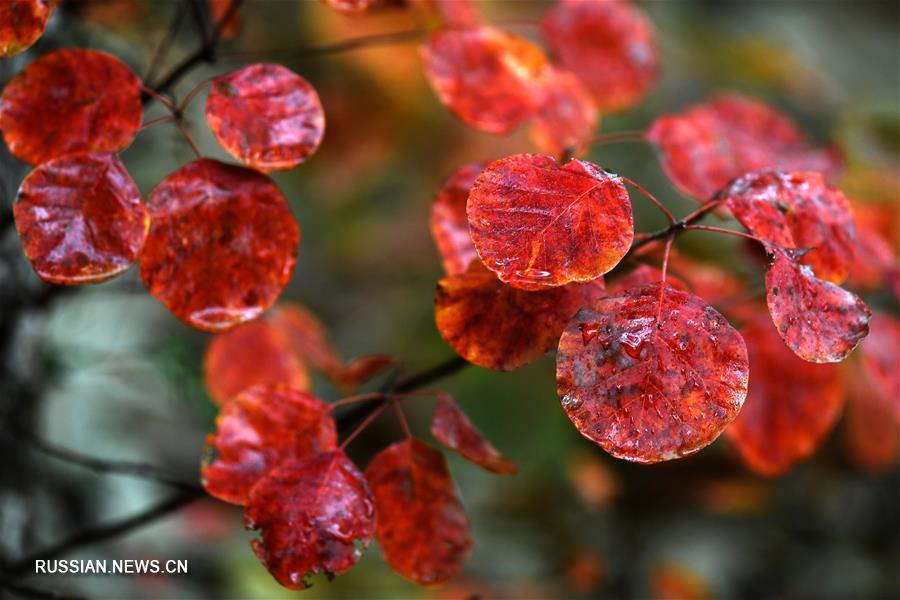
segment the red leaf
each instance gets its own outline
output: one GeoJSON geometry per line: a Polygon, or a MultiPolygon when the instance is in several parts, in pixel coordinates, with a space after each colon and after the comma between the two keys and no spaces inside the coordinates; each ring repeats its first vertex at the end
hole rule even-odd
{"type": "Polygon", "coordinates": [[[217,419],[217,430],[207,438],[205,453],[207,457],[201,471],[204,486],[208,493],[224,501],[240,505],[245,504],[254,485],[271,470],[285,463],[302,460],[310,455],[335,449],[337,440],[336,426],[328,405],[314,396],[285,385],[261,385],[245,390],[224,404],[217,419]]]}
{"type": "Polygon", "coordinates": [[[573,160],[562,166],[550,157],[530,154],[519,154],[492,162],[476,179],[469,196],[467,211],[473,242],[484,264],[505,282],[524,290],[539,290],[575,281],[584,282],[593,280],[614,268],[629,250],[633,239],[632,209],[626,188],[619,177],[585,161],[573,160]]]}
{"type": "Polygon", "coordinates": [[[465,459],[493,473],[514,475],[518,473],[518,467],[509,459],[503,456],[475,427],[450,395],[445,393],[439,393],[437,398],[430,429],[434,438],[444,446],[459,453],[465,459]]]}
{"type": "Polygon", "coordinates": [[[870,334],[860,348],[863,370],[878,395],[891,405],[899,423],[900,421],[900,321],[896,318],[885,313],[876,313],[872,318],[872,325],[870,329],[870,334]]]}
{"type": "Polygon", "coordinates": [[[376,536],[386,561],[396,573],[420,584],[433,585],[449,580],[461,569],[472,546],[469,530],[469,522],[441,453],[417,440],[411,439],[390,446],[379,453],[366,468],[365,474],[372,491],[378,516],[376,536]]]}
{"type": "Polygon", "coordinates": [[[747,174],[739,178],[723,191],[722,197],[734,215],[751,234],[771,244],[787,249],[811,249],[800,257],[799,262],[811,267],[818,278],[838,284],[845,280],[853,261],[856,242],[856,233],[851,206],[841,191],[827,186],[819,173],[790,173],[779,171],[761,171],[747,174]]]}
{"type": "Polygon", "coordinates": [[[524,39],[489,26],[476,26],[465,28],[444,28],[435,30],[421,50],[425,65],[425,73],[440,101],[465,123],[489,133],[506,134],[533,115],[537,107],[533,84],[547,62],[542,50],[524,39]]]}
{"type": "Polygon", "coordinates": [[[785,344],[799,357],[810,362],[838,362],[844,359],[868,333],[869,310],[859,297],[833,284],[816,278],[809,267],[797,263],[786,250],[772,249],[773,259],[766,276],[767,302],[772,319],[785,344]]]}
{"type": "MultiPolygon", "coordinates": [[[[662,282],[662,273],[659,268],[649,265],[640,265],[633,270],[615,281],[615,285],[611,287],[610,291],[617,295],[626,292],[631,289],[647,284],[659,283],[662,282]]],[[[676,289],[687,292],[690,291],[688,284],[679,278],[667,273],[666,283],[676,289]]]]}
{"type": "Polygon", "coordinates": [[[316,151],[324,136],[325,116],[317,93],[306,80],[283,66],[275,64],[252,64],[215,79],[206,104],[206,117],[211,129],[222,146],[228,153],[249,166],[265,172],[292,168],[303,162],[316,151]]]}
{"type": "Polygon", "coordinates": [[[0,5],[0,57],[9,57],[22,52],[34,44],[45,30],[53,9],[53,3],[49,0],[4,0],[0,5]]]}
{"type": "Polygon", "coordinates": [[[822,443],[837,421],[844,401],[845,386],[842,369],[836,365],[817,365],[802,361],[789,351],[764,316],[750,321],[742,331],[747,346],[752,375],[748,395],[741,413],[726,432],[747,466],[761,475],[774,476],[784,473],[794,465],[810,456],[822,443]]]}
{"type": "Polygon", "coordinates": [[[23,248],[36,273],[45,281],[58,284],[71,284],[103,281],[123,272],[135,261],[146,238],[149,226],[149,216],[136,185],[117,156],[113,154],[79,153],[52,160],[37,167],[23,180],[13,212],[23,248]]]}
{"type": "Polygon", "coordinates": [[[299,229],[286,202],[275,184],[267,177],[255,171],[209,159],[201,159],[188,164],[169,176],[154,188],[148,200],[152,227],[140,260],[141,276],[147,289],[179,318],[199,329],[215,332],[225,331],[258,316],[275,301],[293,273],[299,239],[299,229]]]}
{"type": "Polygon", "coordinates": [[[695,105],[678,114],[661,116],[655,120],[645,137],[658,148],[663,169],[676,186],[688,195],[705,202],[734,179],[750,171],[776,167],[791,171],[818,171],[826,174],[827,179],[834,179],[840,168],[840,159],[834,151],[811,149],[797,126],[788,118],[762,102],[735,94],[719,94],[708,103],[695,105]]]}
{"type": "Polygon", "coordinates": [[[843,421],[843,445],[850,460],[863,471],[874,474],[887,472],[893,469],[900,461],[900,422],[896,406],[892,406],[890,400],[875,392],[870,383],[863,378],[855,377],[850,381],[843,421]]]}
{"type": "Polygon", "coordinates": [[[445,24],[455,26],[463,26],[476,25],[484,19],[480,7],[476,5],[476,0],[435,0],[435,3],[445,24]]]}
{"type": "Polygon", "coordinates": [[[336,383],[345,388],[354,389],[369,381],[389,368],[396,363],[395,357],[387,355],[370,355],[358,357],[352,360],[343,366],[334,376],[336,383]]]}
{"type": "Polygon", "coordinates": [[[266,321],[253,321],[242,325],[226,333],[212,337],[207,347],[204,359],[204,380],[207,390],[214,401],[221,405],[237,394],[255,385],[283,383],[295,389],[306,390],[310,387],[306,368],[278,330],[266,321]]]}
{"type": "MultiPolygon", "coordinates": [[[[212,21],[218,28],[227,15],[232,5],[235,0],[208,0],[209,11],[212,21]]],[[[234,11],[226,24],[221,25],[220,37],[223,39],[232,39],[238,35],[243,25],[243,20],[238,9],[234,11]]]]}
{"type": "Polygon", "coordinates": [[[319,319],[305,307],[297,303],[291,302],[280,302],[268,316],[269,321],[285,338],[295,353],[315,369],[329,377],[335,377],[342,368],[342,359],[330,342],[328,333],[319,319]]]}
{"type": "Polygon", "coordinates": [[[471,239],[466,211],[466,206],[470,190],[476,178],[483,170],[484,164],[478,163],[463,166],[458,169],[442,184],[432,206],[430,225],[430,229],[447,275],[454,275],[464,273],[471,262],[478,257],[471,239]]]}
{"type": "Polygon", "coordinates": [[[325,4],[336,11],[350,13],[359,13],[364,12],[385,2],[385,0],[323,0],[325,4]]]}
{"type": "Polygon", "coordinates": [[[360,547],[367,547],[375,530],[374,505],[364,476],[340,449],[310,456],[299,462],[287,463],[273,470],[253,487],[245,511],[247,527],[261,531],[263,539],[252,542],[254,551],[269,571],[281,585],[291,589],[301,589],[309,586],[306,578],[313,574],[323,573],[330,577],[341,574],[353,566],[360,556],[360,547]]]}
{"type": "Polygon", "coordinates": [[[563,408],[581,434],[618,458],[645,463],[652,463],[688,455],[710,444],[737,415],[747,391],[748,370],[747,353],[741,337],[716,310],[697,297],[667,286],[662,310],[663,322],[657,323],[661,286],[657,283],[630,290],[620,295],[606,298],[579,312],[562,335],[557,356],[557,385],[563,408]]]}
{"type": "Polygon", "coordinates": [[[589,88],[599,109],[603,111],[619,110],[631,107],[640,101],[658,80],[660,67],[653,26],[641,10],[629,2],[617,1],[561,0],[541,20],[541,31],[550,49],[561,65],[577,74],[589,88]]]}
{"type": "Polygon", "coordinates": [[[573,73],[548,65],[542,72],[537,92],[538,108],[530,136],[540,151],[555,156],[577,156],[585,151],[593,135],[600,117],[589,92],[580,79],[573,73]]]}
{"type": "Polygon", "coordinates": [[[140,126],[142,117],[141,83],[137,76],[117,58],[104,52],[86,49],[61,49],[44,55],[32,63],[8,83],[0,99],[0,129],[11,153],[21,160],[36,165],[72,152],[116,152],[128,147],[140,126]]]}
{"type": "Polygon", "coordinates": [[[553,348],[569,319],[582,307],[604,294],[603,280],[582,284],[575,283],[538,292],[527,292],[503,284],[478,261],[473,261],[466,273],[447,277],[439,281],[435,303],[436,324],[441,335],[458,354],[470,362],[486,368],[504,371],[513,370],[536,360],[553,348]]]}

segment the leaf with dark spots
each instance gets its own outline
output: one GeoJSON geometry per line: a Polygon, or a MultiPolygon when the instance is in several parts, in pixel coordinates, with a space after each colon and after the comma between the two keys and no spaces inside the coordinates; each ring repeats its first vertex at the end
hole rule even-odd
{"type": "Polygon", "coordinates": [[[447,448],[455,451],[467,460],[493,473],[514,475],[518,473],[518,467],[509,459],[505,457],[478,431],[452,397],[446,393],[438,393],[430,430],[435,439],[447,448]]]}
{"type": "Polygon", "coordinates": [[[765,280],[769,312],[778,331],[787,346],[799,357],[810,362],[838,362],[844,359],[868,333],[869,309],[859,297],[833,284],[816,278],[809,267],[800,264],[793,258],[797,253],[770,247],[772,258],[765,280]]]}
{"type": "Polygon", "coordinates": [[[357,562],[363,548],[367,547],[375,530],[374,503],[364,476],[341,449],[312,455],[296,462],[288,462],[273,470],[253,487],[244,514],[247,527],[261,532],[262,539],[252,541],[254,552],[277,581],[289,589],[308,588],[307,578],[314,574],[324,574],[330,577],[344,573],[357,562]]]}
{"type": "Polygon", "coordinates": [[[555,346],[568,320],[580,309],[603,295],[605,291],[602,278],[586,284],[574,283],[537,292],[527,292],[504,284],[478,260],[472,262],[466,273],[446,277],[438,282],[435,304],[435,319],[440,334],[460,356],[477,365],[491,369],[505,371],[513,370],[536,360],[555,346]]]}
{"type": "Polygon", "coordinates": [[[22,182],[13,210],[16,226],[25,254],[39,277],[48,283],[63,284],[93,283],[106,280],[126,270],[135,262],[147,236],[150,223],[148,213],[137,187],[117,155],[105,153],[75,153],[46,162],[34,169],[22,182]]]}
{"type": "Polygon", "coordinates": [[[530,154],[518,154],[490,163],[476,179],[469,196],[467,212],[472,238],[479,256],[487,267],[506,283],[525,290],[541,290],[575,281],[584,282],[593,280],[614,268],[629,250],[633,239],[633,220],[630,199],[621,178],[585,161],[573,160],[562,166],[550,157],[530,154]]]}
{"type": "Polygon", "coordinates": [[[682,457],[709,445],[737,415],[747,393],[748,369],[747,353],[742,339],[721,314],[697,297],[669,286],[665,288],[663,304],[660,308],[660,283],[653,283],[605,298],[580,311],[570,323],[561,337],[557,357],[557,385],[563,408],[580,433],[617,458],[644,463],[651,463],[682,457]]]}
{"type": "Polygon", "coordinates": [[[447,275],[454,275],[464,273],[471,262],[478,259],[470,234],[466,208],[469,193],[473,183],[485,166],[481,162],[461,167],[448,177],[441,186],[432,205],[430,221],[430,229],[447,275]]]}
{"type": "Polygon", "coordinates": [[[810,456],[823,442],[836,423],[844,403],[845,391],[845,380],[841,366],[812,364],[798,358],[784,345],[764,314],[752,319],[741,331],[747,344],[751,373],[748,395],[740,415],[727,429],[727,434],[745,464],[756,473],[770,477],[783,474],[796,464],[810,456]]]}
{"type": "Polygon", "coordinates": [[[469,521],[456,491],[444,458],[440,452],[415,439],[409,439],[389,446],[374,457],[364,472],[372,491],[378,516],[376,535],[386,561],[394,571],[406,578],[423,585],[433,585],[441,583],[456,575],[462,567],[473,545],[469,532],[469,521]]]}
{"type": "Polygon", "coordinates": [[[817,278],[839,284],[845,280],[853,263],[856,244],[856,231],[851,206],[841,191],[827,186],[820,173],[770,170],[750,173],[734,181],[721,195],[726,205],[749,233],[769,244],[788,249],[807,249],[798,261],[811,267],[817,278]]]}

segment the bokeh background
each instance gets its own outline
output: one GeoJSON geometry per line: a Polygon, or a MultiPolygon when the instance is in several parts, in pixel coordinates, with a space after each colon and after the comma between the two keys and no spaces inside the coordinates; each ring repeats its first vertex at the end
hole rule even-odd
{"type": "MultiPolygon", "coordinates": [[[[823,598],[900,598],[900,470],[870,475],[854,463],[839,426],[816,456],[775,481],[748,473],[724,438],[694,457],[648,468],[617,461],[580,437],[558,406],[551,356],[509,375],[470,367],[442,383],[494,443],[521,466],[517,478],[493,477],[450,455],[451,468],[471,518],[476,548],[461,576],[441,589],[427,590],[407,583],[385,567],[374,544],[355,569],[331,582],[318,577],[312,589],[294,594],[279,587],[252,555],[238,509],[207,499],[125,536],[66,555],[75,558],[177,558],[190,560],[190,575],[167,577],[74,576],[28,577],[27,585],[64,594],[103,598],[823,598]]],[[[305,303],[324,320],[345,357],[384,352],[398,357],[409,373],[452,356],[433,325],[432,297],[441,268],[426,225],[433,195],[444,178],[461,164],[533,150],[525,132],[501,139],[467,129],[439,104],[425,83],[415,42],[307,58],[294,52],[266,53],[418,26],[408,11],[396,10],[359,17],[340,15],[315,1],[247,0],[240,36],[223,44],[219,64],[197,69],[176,88],[180,96],[210,76],[256,59],[281,62],[309,80],[321,94],[328,120],[325,141],[314,158],[290,172],[274,174],[303,229],[298,268],[284,297],[305,303]]],[[[0,429],[0,549],[8,559],[52,543],[79,529],[134,514],[170,492],[164,486],[129,476],[100,475],[37,452],[11,430],[25,427],[55,444],[95,456],[157,464],[185,480],[196,480],[203,442],[216,413],[203,388],[201,365],[207,337],[184,326],[143,290],[135,270],[108,283],[53,294],[34,276],[21,253],[14,229],[3,227],[0,270],[3,425],[0,429]]],[[[642,129],[656,116],[704,99],[715,89],[741,90],[762,98],[793,116],[817,142],[837,141],[849,157],[846,187],[857,199],[900,206],[900,32],[900,6],[894,1],[671,1],[641,2],[658,29],[664,68],[662,83],[640,107],[625,114],[604,116],[601,132],[642,129]]],[[[56,47],[87,46],[111,51],[143,74],[178,5],[170,1],[85,0],[61,4],[43,38],[26,54],[0,62],[0,84],[41,54],[56,47]]],[[[122,157],[143,193],[193,156],[175,127],[164,125],[143,132],[122,157]]],[[[693,207],[664,178],[650,148],[634,143],[596,147],[586,158],[642,183],[679,215],[693,207]]],[[[696,234],[679,240],[680,246],[757,282],[763,274],[731,238],[696,234]]],[[[549,5],[543,2],[489,0],[483,4],[491,20],[515,20],[512,30],[533,38],[536,29],[520,21],[537,19],[549,5]]],[[[364,464],[373,451],[403,434],[387,416],[351,446],[351,455],[364,464]]],[[[0,147],[0,200],[4,221],[26,168],[0,147]]],[[[201,118],[204,94],[191,107],[191,127],[205,154],[226,159],[201,118]]],[[[200,43],[188,22],[174,40],[165,69],[200,43]]],[[[409,400],[412,428],[427,439],[430,400],[409,400]]],[[[638,198],[635,203],[637,231],[662,226],[660,215],[638,198]]],[[[326,399],[339,398],[340,392],[317,380],[316,391],[326,399]]],[[[885,294],[876,294],[875,305],[896,310],[885,294]]]]}

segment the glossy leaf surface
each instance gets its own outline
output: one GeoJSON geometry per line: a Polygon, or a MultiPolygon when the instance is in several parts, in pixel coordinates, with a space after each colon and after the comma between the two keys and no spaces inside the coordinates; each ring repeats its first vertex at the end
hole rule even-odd
{"type": "Polygon", "coordinates": [[[198,329],[215,332],[225,331],[258,316],[275,301],[293,273],[299,239],[299,229],[286,202],[275,184],[267,177],[255,171],[209,159],[201,159],[188,164],[169,176],[154,188],[149,199],[151,230],[140,261],[142,279],[147,289],[179,318],[198,329]]]}
{"type": "Polygon", "coordinates": [[[466,207],[469,193],[473,183],[484,168],[484,164],[477,163],[463,166],[456,170],[441,186],[432,206],[430,221],[430,229],[447,275],[454,275],[464,273],[471,262],[478,258],[470,235],[466,207]]]}
{"type": "Polygon", "coordinates": [[[697,451],[711,443],[738,414],[747,392],[748,370],[747,352],[741,337],[718,312],[696,296],[667,286],[661,311],[659,283],[629,290],[619,295],[602,299],[579,312],[562,335],[557,356],[557,385],[563,408],[581,434],[618,458],[645,463],[679,458],[697,451]],[[662,314],[662,323],[657,322],[657,313],[662,314]]]}
{"type": "Polygon", "coordinates": [[[490,163],[476,180],[469,195],[467,212],[473,242],[482,261],[506,283],[525,290],[539,290],[576,281],[591,281],[613,269],[629,250],[633,239],[633,217],[628,193],[620,178],[586,161],[573,160],[562,166],[550,157],[530,154],[518,154],[490,163]]]}
{"type": "Polygon", "coordinates": [[[0,5],[0,58],[12,56],[22,52],[34,44],[39,38],[45,29],[53,9],[53,3],[49,0],[4,0],[0,5]]]}
{"type": "Polygon", "coordinates": [[[430,430],[435,439],[444,446],[458,453],[467,460],[493,473],[512,475],[518,473],[518,467],[509,459],[504,456],[478,431],[452,397],[445,393],[439,393],[437,397],[430,430]]]}
{"type": "Polygon", "coordinates": [[[103,281],[124,271],[136,260],[147,236],[149,225],[149,216],[138,189],[117,155],[102,153],[81,153],[69,155],[44,163],[32,171],[22,183],[13,210],[16,225],[25,254],[40,278],[48,282],[58,284],[73,284],[103,281]]]}
{"type": "Polygon", "coordinates": [[[432,585],[446,581],[460,570],[473,544],[469,532],[469,522],[441,453],[417,440],[411,439],[390,446],[379,453],[366,468],[365,474],[372,491],[378,516],[376,535],[386,561],[395,572],[419,584],[432,585]]]}

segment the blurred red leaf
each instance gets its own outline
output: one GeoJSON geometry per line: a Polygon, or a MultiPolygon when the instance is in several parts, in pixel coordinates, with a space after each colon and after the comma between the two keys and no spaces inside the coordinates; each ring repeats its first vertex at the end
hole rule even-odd
{"type": "Polygon", "coordinates": [[[537,107],[534,91],[534,83],[547,61],[541,49],[524,39],[489,26],[474,26],[465,28],[444,28],[435,30],[421,50],[425,65],[425,74],[441,102],[466,124],[490,133],[506,134],[533,115],[537,107]]]}
{"type": "Polygon", "coordinates": [[[22,183],[13,210],[16,225],[25,254],[40,277],[50,283],[71,284],[103,281],[123,272],[136,260],[148,233],[149,217],[139,191],[117,155],[100,153],[75,153],[43,163],[32,171],[22,183]]]}
{"type": "Polygon", "coordinates": [[[245,511],[247,527],[261,531],[262,540],[254,540],[252,544],[256,554],[279,583],[290,589],[308,588],[307,576],[323,572],[329,577],[341,574],[353,566],[359,558],[361,548],[367,547],[375,530],[374,504],[363,474],[340,449],[309,456],[298,462],[289,462],[273,470],[253,487],[245,511]]]}
{"type": "Polygon", "coordinates": [[[467,211],[473,242],[484,264],[498,275],[501,280],[521,289],[536,290],[558,286],[575,281],[591,281],[613,269],[629,250],[633,239],[633,217],[628,193],[620,178],[586,161],[573,160],[562,166],[550,157],[531,154],[519,154],[491,162],[476,179],[469,196],[467,211]]]}
{"type": "Polygon", "coordinates": [[[638,103],[656,83],[660,70],[658,53],[653,26],[642,11],[630,2],[622,1],[560,0],[541,20],[541,31],[552,53],[564,67],[572,71],[582,79],[593,95],[597,107],[602,111],[626,109],[638,103]]]}
{"type": "Polygon", "coordinates": [[[581,155],[587,148],[600,118],[590,93],[579,78],[574,73],[548,65],[542,72],[537,89],[538,107],[531,132],[531,138],[540,151],[557,157],[581,155]]]}
{"type": "Polygon", "coordinates": [[[239,9],[235,9],[227,23],[220,25],[228,14],[232,4],[236,0],[208,0],[209,11],[212,21],[217,27],[221,27],[220,36],[223,39],[232,39],[238,35],[243,25],[243,21],[239,9]]]}
{"type": "Polygon", "coordinates": [[[329,7],[340,12],[353,13],[361,13],[386,2],[386,0],[321,0],[329,7]]]}
{"type": "Polygon", "coordinates": [[[21,160],[35,165],[63,155],[75,152],[115,152],[127,148],[140,127],[142,118],[141,83],[138,77],[116,57],[96,50],[72,48],[53,51],[42,56],[27,67],[7,84],[0,99],[0,129],[11,153],[21,160]]]}
{"type": "Polygon", "coordinates": [[[439,281],[435,303],[435,315],[437,327],[441,335],[458,354],[470,362],[486,368],[504,371],[513,370],[534,361],[553,348],[569,319],[583,306],[602,296],[604,292],[602,278],[586,284],[574,283],[537,292],[528,292],[505,285],[479,261],[473,261],[466,273],[446,277],[439,281]]]}
{"type": "Polygon", "coordinates": [[[54,6],[51,0],[4,0],[0,5],[0,57],[8,57],[22,52],[34,44],[45,30],[54,6]]]}
{"type": "Polygon", "coordinates": [[[443,454],[417,440],[410,439],[389,446],[374,457],[364,472],[372,491],[378,516],[376,536],[386,561],[394,571],[406,578],[423,585],[434,585],[450,579],[461,569],[472,547],[469,531],[469,522],[450,475],[443,454]]]}
{"type": "Polygon", "coordinates": [[[776,476],[784,473],[794,465],[810,456],[821,444],[836,423],[844,403],[845,383],[841,366],[812,364],[799,359],[785,346],[763,314],[748,323],[742,330],[750,359],[751,378],[748,396],[740,415],[726,431],[747,467],[762,475],[776,476]]]}
{"type": "Polygon", "coordinates": [[[709,583],[698,573],[684,565],[674,564],[661,564],[654,567],[650,575],[650,582],[654,600],[706,600],[712,597],[710,593],[709,583]]]}
{"type": "Polygon", "coordinates": [[[856,243],[856,231],[850,204],[840,190],[828,187],[819,173],[806,172],[761,171],[747,174],[734,181],[722,194],[724,202],[749,233],[765,241],[782,248],[810,250],[799,257],[799,262],[811,267],[819,279],[839,284],[846,279],[853,261],[856,243]]]}
{"type": "Polygon", "coordinates": [[[816,278],[809,267],[800,264],[794,260],[794,252],[778,249],[770,249],[773,258],[765,278],[767,302],[772,319],[785,344],[799,357],[809,362],[838,362],[844,359],[868,333],[869,309],[859,297],[833,284],[816,278]]]}
{"type": "Polygon", "coordinates": [[[211,129],[222,146],[228,153],[249,166],[265,172],[292,168],[303,162],[316,151],[323,138],[325,129],[325,115],[317,93],[306,80],[281,65],[256,63],[214,79],[206,106],[206,117],[211,129]]]}
{"type": "Polygon", "coordinates": [[[342,361],[340,356],[331,344],[328,333],[321,321],[314,314],[301,304],[293,302],[286,301],[278,304],[267,317],[272,324],[285,338],[295,353],[315,369],[329,376],[333,376],[341,369],[342,361]]]}
{"type": "Polygon", "coordinates": [[[446,393],[438,393],[430,430],[435,439],[444,446],[458,453],[467,460],[493,473],[513,475],[518,473],[518,468],[515,463],[501,454],[475,427],[450,395],[446,393]]]}
{"type": "Polygon", "coordinates": [[[455,26],[463,26],[476,25],[484,19],[480,8],[477,4],[480,0],[434,0],[438,10],[445,24],[455,26]]]}
{"type": "Polygon", "coordinates": [[[877,313],[872,316],[869,336],[861,346],[860,351],[864,372],[877,394],[892,407],[898,421],[900,423],[900,321],[895,317],[886,313],[877,313]]]}
{"type": "Polygon", "coordinates": [[[240,392],[259,384],[271,384],[282,383],[298,390],[308,390],[309,378],[305,365],[294,352],[282,334],[268,322],[260,320],[246,323],[228,332],[211,337],[204,358],[204,380],[207,390],[214,401],[221,405],[240,392]]]}
{"type": "MultiPolygon", "coordinates": [[[[843,422],[843,445],[850,460],[862,470],[868,473],[882,473],[890,470],[900,462],[900,416],[897,411],[896,402],[892,405],[889,399],[876,392],[866,378],[855,377],[850,380],[843,422]]],[[[862,349],[870,342],[871,337],[863,342],[862,349]]]]}
{"type": "Polygon", "coordinates": [[[655,283],[602,299],[579,312],[562,335],[557,356],[557,385],[563,408],[580,433],[617,458],[644,463],[652,463],[688,455],[710,444],[736,416],[747,392],[748,366],[746,350],[742,338],[719,313],[700,298],[667,286],[663,305],[660,310],[660,283],[655,283]],[[663,322],[657,322],[657,313],[663,315],[663,322]]]}
{"type": "Polygon", "coordinates": [[[645,137],[659,149],[662,166],[670,180],[685,193],[701,201],[707,201],[734,179],[750,171],[774,167],[792,171],[820,171],[830,180],[835,178],[841,167],[841,160],[835,151],[812,149],[799,129],[790,119],[760,101],[735,94],[719,94],[710,101],[687,108],[680,114],[664,115],[656,118],[645,137]]]}
{"type": "Polygon", "coordinates": [[[275,301],[293,273],[300,233],[292,214],[280,191],[271,179],[255,171],[209,159],[200,159],[186,165],[166,178],[153,189],[148,202],[151,219],[150,233],[140,260],[141,276],[147,289],[179,318],[198,329],[214,332],[225,331],[257,317],[275,301]]]}
{"type": "Polygon", "coordinates": [[[335,449],[337,440],[336,426],[328,405],[314,396],[285,385],[260,385],[245,390],[224,403],[217,419],[217,430],[207,438],[205,452],[207,456],[201,471],[204,486],[208,493],[224,501],[240,505],[245,504],[254,485],[272,469],[284,463],[301,460],[310,455],[335,449]]]}
{"type": "Polygon", "coordinates": [[[478,257],[471,239],[466,211],[466,207],[470,189],[477,176],[481,173],[485,165],[481,163],[462,166],[448,177],[439,190],[432,206],[430,222],[430,229],[447,275],[454,275],[464,273],[471,262],[478,257]]]}
{"type": "Polygon", "coordinates": [[[334,377],[336,382],[345,388],[354,389],[367,382],[385,371],[396,363],[396,359],[388,355],[368,355],[356,358],[343,365],[334,377]]]}

